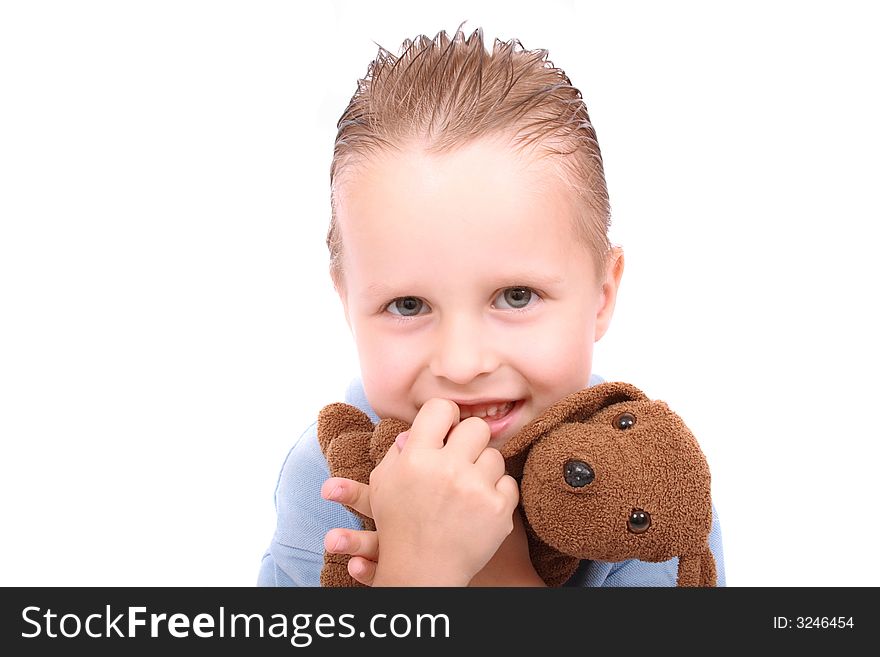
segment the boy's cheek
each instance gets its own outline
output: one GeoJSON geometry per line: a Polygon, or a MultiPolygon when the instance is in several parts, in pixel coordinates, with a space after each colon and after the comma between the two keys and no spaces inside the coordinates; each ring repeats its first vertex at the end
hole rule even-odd
{"type": "Polygon", "coordinates": [[[393,416],[407,421],[408,409],[412,402],[410,398],[418,369],[413,367],[413,361],[406,352],[391,350],[375,351],[368,356],[360,355],[361,374],[366,394],[374,411],[381,417],[393,416]]]}
{"type": "Polygon", "coordinates": [[[536,368],[557,372],[588,368],[593,349],[593,337],[594,327],[580,318],[573,319],[547,328],[541,334],[528,336],[521,346],[519,353],[528,354],[528,359],[534,363],[536,368]]]}
{"type": "Polygon", "coordinates": [[[424,355],[417,349],[408,340],[394,339],[389,338],[376,340],[362,340],[358,346],[358,355],[362,368],[368,368],[382,372],[382,376],[395,378],[407,371],[411,371],[423,364],[424,355]]]}

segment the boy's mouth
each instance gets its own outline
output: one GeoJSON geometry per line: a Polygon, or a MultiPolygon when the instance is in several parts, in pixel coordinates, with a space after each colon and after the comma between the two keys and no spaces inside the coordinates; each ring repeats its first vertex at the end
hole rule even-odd
{"type": "Polygon", "coordinates": [[[458,404],[460,411],[460,420],[462,421],[470,417],[478,417],[488,421],[501,419],[511,411],[516,403],[516,401],[504,401],[499,400],[483,403],[470,405],[458,404]]]}
{"type": "Polygon", "coordinates": [[[520,416],[519,412],[526,400],[518,400],[492,400],[475,404],[463,404],[456,402],[460,410],[460,421],[472,417],[479,417],[487,423],[491,431],[490,446],[498,447],[510,437],[510,432],[520,416]]]}

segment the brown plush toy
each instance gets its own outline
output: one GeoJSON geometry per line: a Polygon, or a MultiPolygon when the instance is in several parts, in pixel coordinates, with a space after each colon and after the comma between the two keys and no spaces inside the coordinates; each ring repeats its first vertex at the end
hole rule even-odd
{"type": "MultiPolygon", "coordinates": [[[[586,388],[563,398],[521,429],[501,449],[508,471],[520,483],[520,507],[523,513],[533,566],[548,586],[559,586],[569,579],[583,559],[615,562],[630,559],[657,562],[678,557],[678,586],[716,586],[715,562],[707,541],[711,525],[710,472],[704,456],[688,427],[663,401],[652,401],[634,385],[611,381],[586,388]]],[[[368,416],[351,405],[339,403],[323,407],[318,418],[318,438],[332,475],[368,483],[370,473],[408,424],[395,419],[384,419],[375,427],[368,416]]],[[[348,556],[326,553],[321,576],[321,586],[361,586],[347,573],[348,556]]],[[[363,520],[365,529],[376,529],[372,520],[350,509],[363,520]]]]}

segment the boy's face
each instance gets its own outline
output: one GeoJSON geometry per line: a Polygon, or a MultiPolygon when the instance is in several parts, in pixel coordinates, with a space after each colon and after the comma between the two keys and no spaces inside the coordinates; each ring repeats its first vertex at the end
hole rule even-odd
{"type": "Polygon", "coordinates": [[[576,234],[571,195],[546,164],[520,159],[510,149],[494,142],[482,141],[444,156],[427,156],[416,150],[370,158],[339,190],[337,213],[342,240],[343,278],[338,289],[356,344],[367,398],[377,415],[412,422],[424,402],[436,396],[458,402],[462,418],[482,414],[492,430],[491,446],[498,447],[551,404],[589,384],[594,342],[603,335],[610,321],[624,260],[616,251],[604,281],[597,281],[593,259],[576,234]]]}

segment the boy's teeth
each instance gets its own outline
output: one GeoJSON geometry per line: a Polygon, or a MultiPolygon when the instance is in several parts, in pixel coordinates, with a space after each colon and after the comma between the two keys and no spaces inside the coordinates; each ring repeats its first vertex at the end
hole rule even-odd
{"type": "Polygon", "coordinates": [[[461,407],[460,420],[470,417],[491,418],[501,416],[509,412],[513,406],[513,402],[507,402],[499,406],[498,404],[473,406],[469,407],[461,407]]]}

